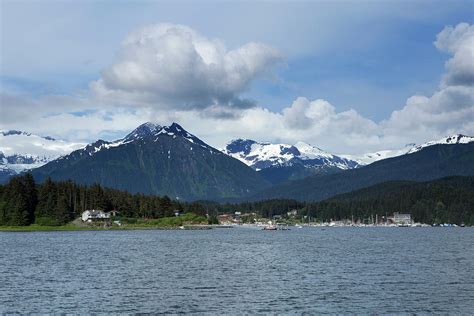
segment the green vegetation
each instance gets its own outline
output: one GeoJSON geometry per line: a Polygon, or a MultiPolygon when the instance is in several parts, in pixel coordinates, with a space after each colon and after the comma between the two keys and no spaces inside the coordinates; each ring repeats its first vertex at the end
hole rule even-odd
{"type": "Polygon", "coordinates": [[[367,166],[327,175],[320,175],[310,176],[300,180],[288,181],[259,192],[250,198],[255,201],[260,200],[280,198],[296,199],[301,201],[312,202],[326,200],[338,194],[350,192],[385,182],[402,180],[411,181],[429,181],[450,176],[474,176],[474,143],[447,145],[438,145],[430,146],[418,152],[378,161],[367,166]]]}
{"type": "Polygon", "coordinates": [[[397,181],[384,183],[348,193],[317,203],[308,203],[305,207],[305,214],[326,221],[331,219],[336,220],[353,217],[362,220],[366,219],[377,214],[380,217],[390,215],[394,212],[409,213],[416,222],[427,223],[448,223],[474,225],[474,177],[450,177],[422,183],[417,182],[397,181]]]}
{"type": "Polygon", "coordinates": [[[206,217],[191,213],[187,213],[180,216],[166,217],[158,219],[125,218],[121,219],[121,226],[113,225],[105,228],[103,224],[94,223],[89,225],[77,225],[72,222],[62,225],[42,223],[40,224],[33,224],[25,226],[0,226],[0,231],[25,231],[23,232],[32,231],[67,231],[90,230],[101,230],[105,229],[112,230],[119,230],[148,229],[158,228],[161,229],[166,229],[177,228],[181,226],[194,225],[201,225],[208,224],[208,221],[206,217]]]}
{"type": "Polygon", "coordinates": [[[183,200],[193,200],[199,198],[213,199],[230,198],[238,198],[258,191],[269,186],[268,182],[263,179],[257,172],[238,161],[212,148],[199,143],[193,143],[181,136],[175,137],[164,133],[157,137],[148,135],[141,139],[115,147],[95,152],[95,148],[99,147],[105,143],[100,141],[72,153],[65,158],[56,160],[32,171],[35,180],[42,183],[49,177],[57,181],[73,180],[76,184],[91,185],[97,183],[104,187],[112,188],[134,193],[140,193],[174,197],[178,197],[183,200]]]}
{"type": "Polygon", "coordinates": [[[200,202],[209,210],[216,213],[253,212],[265,218],[271,218],[275,215],[281,215],[285,216],[287,212],[294,209],[298,210],[298,217],[301,221],[302,216],[309,216],[313,220],[320,222],[334,220],[351,219],[363,221],[376,216],[390,216],[395,212],[410,213],[415,221],[428,224],[439,223],[448,223],[474,225],[474,177],[449,177],[426,182],[400,181],[394,181],[382,183],[341,195],[319,202],[307,203],[294,200],[278,199],[236,204],[220,204],[206,201],[200,202]]]}
{"type": "MultiPolygon", "coordinates": [[[[200,203],[182,203],[172,200],[166,196],[160,197],[156,196],[130,193],[112,189],[105,189],[98,185],[86,186],[78,185],[70,181],[54,182],[49,178],[42,184],[36,185],[30,173],[12,178],[8,184],[0,187],[0,226],[11,226],[11,227],[32,225],[50,227],[66,227],[68,223],[77,218],[86,210],[96,209],[106,211],[115,210],[119,212],[120,217],[140,219],[144,222],[155,219],[163,219],[162,226],[170,226],[177,225],[181,222],[196,221],[197,218],[189,217],[188,213],[192,213],[202,217],[206,214],[206,210],[200,203]],[[184,214],[183,219],[175,220],[167,220],[163,218],[174,218],[176,211],[184,214]]],[[[200,218],[198,222],[206,222],[205,218],[200,218]]]]}
{"type": "Polygon", "coordinates": [[[334,197],[321,202],[307,203],[283,199],[235,204],[221,204],[209,201],[186,203],[175,201],[166,196],[160,197],[152,195],[134,194],[117,190],[103,188],[99,185],[85,186],[75,184],[71,181],[55,182],[48,179],[42,184],[36,185],[30,173],[12,178],[8,184],[0,187],[0,229],[13,231],[18,230],[63,230],[102,229],[104,224],[78,225],[70,222],[79,217],[83,211],[93,209],[120,212],[117,218],[123,225],[108,227],[109,229],[166,228],[198,224],[217,224],[217,214],[241,212],[243,223],[258,218],[271,218],[275,215],[286,217],[287,212],[295,209],[299,212],[289,220],[296,221],[307,215],[317,221],[339,220],[350,218],[363,221],[376,215],[381,218],[394,212],[411,213],[415,222],[432,223],[448,223],[474,225],[474,177],[451,177],[425,182],[396,181],[383,183],[334,197]],[[181,216],[175,216],[175,212],[179,212],[181,216]]]}
{"type": "Polygon", "coordinates": [[[63,225],[59,226],[46,226],[35,224],[30,224],[32,225],[24,226],[0,226],[0,231],[13,231],[11,232],[17,231],[21,232],[34,231],[68,231],[89,230],[97,229],[99,228],[89,227],[80,227],[76,225],[70,224],[63,225]]]}
{"type": "Polygon", "coordinates": [[[199,224],[207,224],[207,218],[204,216],[197,215],[193,213],[186,213],[180,216],[167,217],[156,219],[144,219],[128,218],[124,218],[120,221],[124,224],[123,228],[154,227],[165,227],[165,228],[199,224]]]}

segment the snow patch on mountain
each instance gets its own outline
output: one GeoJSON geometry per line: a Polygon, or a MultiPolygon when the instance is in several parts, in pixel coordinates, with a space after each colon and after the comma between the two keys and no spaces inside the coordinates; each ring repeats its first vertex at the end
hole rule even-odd
{"type": "Polygon", "coordinates": [[[410,145],[406,145],[403,149],[387,150],[377,151],[379,152],[368,153],[363,155],[357,156],[359,155],[340,155],[343,157],[356,161],[361,165],[367,165],[377,161],[398,156],[406,154],[406,153],[415,145],[411,144],[410,145]]]}
{"type": "Polygon", "coordinates": [[[427,147],[435,145],[443,145],[462,144],[466,144],[472,142],[474,142],[474,137],[464,135],[460,134],[456,134],[434,141],[426,142],[426,143],[419,145],[414,146],[406,153],[409,154],[414,153],[419,151],[427,147]]]}
{"type": "Polygon", "coordinates": [[[149,122],[148,122],[141,125],[134,130],[122,139],[114,142],[115,143],[121,143],[119,142],[127,143],[127,142],[141,139],[145,139],[150,137],[154,137],[154,141],[158,140],[160,136],[171,136],[174,138],[181,137],[194,144],[196,144],[204,148],[213,148],[208,145],[195,136],[191,134],[178,124],[173,122],[170,126],[163,126],[149,122]]]}
{"type": "Polygon", "coordinates": [[[419,145],[413,144],[407,144],[403,149],[386,150],[365,154],[361,156],[344,155],[344,157],[358,161],[362,165],[367,165],[376,161],[399,156],[407,154],[411,154],[419,151],[425,148],[435,145],[445,145],[462,144],[466,144],[474,141],[474,137],[464,135],[460,134],[453,134],[455,135],[448,136],[435,141],[430,141],[419,145]]]}
{"type": "MultiPolygon", "coordinates": [[[[84,147],[73,154],[82,155],[87,155],[91,156],[102,150],[121,146],[132,142],[141,141],[150,141],[157,142],[162,137],[171,137],[175,139],[178,137],[182,138],[188,141],[192,144],[208,149],[213,153],[220,152],[208,145],[195,136],[186,131],[178,123],[173,123],[168,126],[163,126],[149,122],[146,122],[138,127],[121,139],[110,142],[102,140],[99,140],[84,147]]],[[[62,159],[68,159],[66,157],[62,159]]]]}
{"type": "Polygon", "coordinates": [[[236,139],[227,144],[223,152],[230,156],[239,160],[258,171],[266,168],[275,167],[283,167],[292,166],[298,164],[310,168],[314,168],[335,167],[341,169],[350,169],[359,166],[356,162],[348,159],[336,156],[303,142],[299,142],[294,145],[284,144],[274,144],[266,142],[257,142],[253,140],[245,139],[236,139]]]}

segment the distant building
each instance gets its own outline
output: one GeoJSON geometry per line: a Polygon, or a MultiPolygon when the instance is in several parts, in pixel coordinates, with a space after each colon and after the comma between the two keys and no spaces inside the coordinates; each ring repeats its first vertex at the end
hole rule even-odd
{"type": "Polygon", "coordinates": [[[294,209],[292,210],[288,212],[287,211],[287,216],[289,217],[293,217],[297,216],[297,212],[298,213],[296,209],[294,209]]]}
{"type": "Polygon", "coordinates": [[[110,213],[99,210],[87,210],[83,212],[81,217],[83,222],[101,221],[105,221],[110,219],[110,213]]]}
{"type": "Polygon", "coordinates": [[[233,214],[235,215],[234,218],[235,224],[236,222],[239,226],[241,223],[241,214],[243,214],[239,211],[237,211],[233,214]]]}
{"type": "Polygon", "coordinates": [[[232,215],[230,214],[222,214],[217,216],[218,220],[219,223],[222,224],[228,225],[234,223],[234,219],[232,215]]]}
{"type": "Polygon", "coordinates": [[[393,223],[401,225],[408,225],[412,223],[411,214],[404,214],[396,212],[395,212],[392,219],[393,223]]]}

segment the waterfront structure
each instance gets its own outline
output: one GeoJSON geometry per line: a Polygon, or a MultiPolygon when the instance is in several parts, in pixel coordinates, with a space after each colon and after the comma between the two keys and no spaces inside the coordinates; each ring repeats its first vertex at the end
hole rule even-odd
{"type": "Polygon", "coordinates": [[[397,212],[395,212],[392,219],[393,223],[399,225],[411,225],[412,223],[411,214],[405,213],[405,214],[397,212]]]}
{"type": "Polygon", "coordinates": [[[83,222],[102,221],[106,221],[110,219],[110,213],[102,211],[103,210],[87,210],[83,212],[81,216],[83,222]]]}

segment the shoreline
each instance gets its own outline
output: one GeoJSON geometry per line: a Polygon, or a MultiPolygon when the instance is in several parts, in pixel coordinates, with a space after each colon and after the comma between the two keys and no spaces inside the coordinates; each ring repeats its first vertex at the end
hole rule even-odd
{"type": "Polygon", "coordinates": [[[130,226],[96,227],[85,227],[69,225],[57,226],[41,226],[37,225],[23,226],[0,226],[0,232],[27,232],[50,231],[109,231],[132,230],[205,230],[227,228],[233,228],[225,225],[214,225],[192,224],[188,225],[178,226],[130,226]]]}

